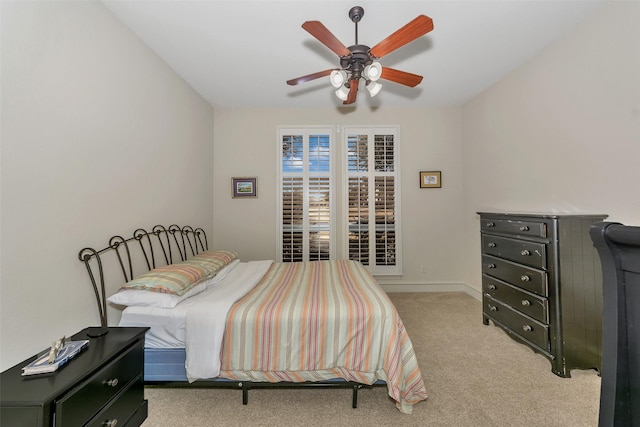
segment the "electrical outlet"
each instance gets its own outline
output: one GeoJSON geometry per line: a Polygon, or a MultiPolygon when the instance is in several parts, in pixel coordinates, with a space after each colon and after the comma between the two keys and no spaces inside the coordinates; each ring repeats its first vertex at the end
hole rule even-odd
{"type": "Polygon", "coordinates": [[[427,265],[423,264],[421,266],[421,273],[425,274],[426,272],[426,266],[427,265]]]}

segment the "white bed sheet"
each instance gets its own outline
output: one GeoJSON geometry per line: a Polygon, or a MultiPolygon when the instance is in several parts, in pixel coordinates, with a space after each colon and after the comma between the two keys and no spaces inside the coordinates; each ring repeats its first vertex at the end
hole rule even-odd
{"type": "Polygon", "coordinates": [[[187,356],[186,367],[189,381],[204,378],[213,378],[218,376],[220,364],[219,359],[219,349],[224,333],[227,314],[232,305],[250,291],[263,277],[273,261],[259,261],[241,262],[220,281],[210,286],[203,292],[185,300],[172,309],[135,306],[127,308],[123,311],[119,326],[147,326],[151,328],[145,335],[145,348],[185,348],[187,356]]]}

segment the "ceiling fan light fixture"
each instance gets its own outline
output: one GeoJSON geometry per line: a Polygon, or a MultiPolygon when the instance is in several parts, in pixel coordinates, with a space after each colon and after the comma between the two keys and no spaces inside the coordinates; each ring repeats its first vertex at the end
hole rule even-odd
{"type": "Polygon", "coordinates": [[[345,86],[341,86],[336,92],[335,90],[335,94],[340,100],[344,101],[348,99],[347,98],[349,94],[349,89],[345,86]]]}
{"type": "Polygon", "coordinates": [[[366,79],[371,81],[374,82],[378,80],[381,76],[382,72],[382,67],[380,63],[378,62],[372,62],[371,64],[366,66],[364,70],[364,75],[366,79]]]}
{"type": "Polygon", "coordinates": [[[373,97],[377,95],[380,91],[382,89],[382,85],[381,84],[374,81],[370,81],[366,86],[368,91],[369,91],[371,97],[373,97]]]}
{"type": "Polygon", "coordinates": [[[344,71],[340,70],[333,70],[330,75],[330,81],[332,85],[336,88],[340,88],[344,83],[346,80],[346,74],[344,71]]]}

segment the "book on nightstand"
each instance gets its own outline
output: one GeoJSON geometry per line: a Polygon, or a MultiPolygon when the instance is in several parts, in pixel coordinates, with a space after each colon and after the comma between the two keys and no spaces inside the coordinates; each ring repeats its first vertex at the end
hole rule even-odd
{"type": "Polygon", "coordinates": [[[63,344],[59,348],[55,348],[53,345],[51,350],[37,357],[34,361],[22,368],[22,376],[24,376],[54,372],[74,357],[89,345],[89,340],[69,341],[63,341],[63,344]]]}

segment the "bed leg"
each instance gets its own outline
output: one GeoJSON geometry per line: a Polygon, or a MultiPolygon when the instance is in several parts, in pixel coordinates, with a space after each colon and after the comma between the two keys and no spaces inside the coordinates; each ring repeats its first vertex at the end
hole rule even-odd
{"type": "Polygon", "coordinates": [[[358,390],[361,386],[359,385],[355,385],[354,384],[353,389],[352,408],[357,408],[357,404],[358,390]]]}
{"type": "Polygon", "coordinates": [[[248,401],[248,392],[249,388],[247,385],[247,383],[240,383],[240,385],[242,388],[242,401],[243,405],[247,405],[248,401]]]}

